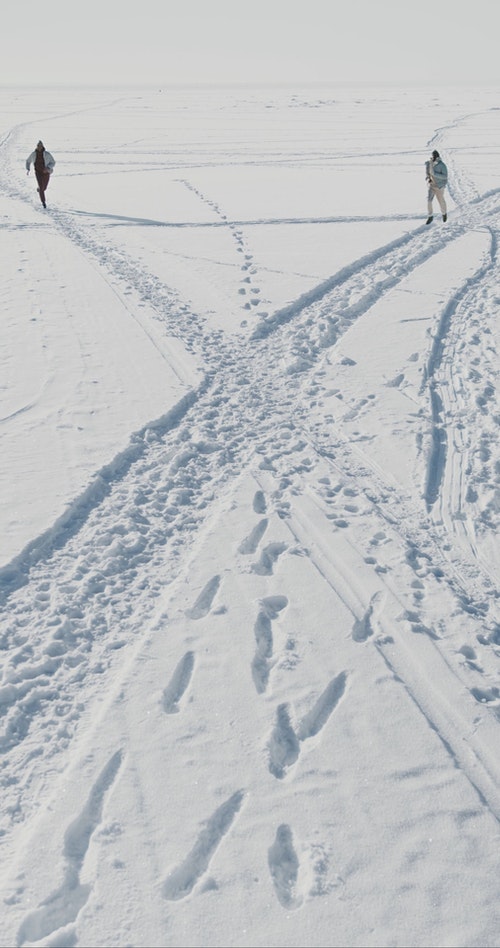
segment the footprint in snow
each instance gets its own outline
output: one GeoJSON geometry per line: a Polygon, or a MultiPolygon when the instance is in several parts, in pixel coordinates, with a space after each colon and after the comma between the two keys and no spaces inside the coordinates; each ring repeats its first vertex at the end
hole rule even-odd
{"type": "Polygon", "coordinates": [[[237,551],[244,555],[256,553],[255,552],[268,526],[268,519],[263,519],[254,527],[249,536],[242,541],[237,551]]]}
{"type": "MultiPolygon", "coordinates": [[[[119,750],[110,759],[91,788],[87,801],[80,813],[66,831],[64,839],[64,877],[62,885],[44,900],[36,910],[28,914],[20,926],[17,938],[17,945],[21,946],[28,942],[37,942],[48,937],[74,922],[92,892],[91,883],[81,884],[80,875],[91,839],[101,821],[105,796],[116,778],[123,757],[119,750]]],[[[52,941],[54,945],[62,942],[52,941]]]]}
{"type": "Polygon", "coordinates": [[[484,689],[475,687],[471,689],[471,693],[477,702],[484,705],[490,706],[494,712],[495,716],[500,719],[500,689],[494,686],[490,688],[484,689]]]}
{"type": "Polygon", "coordinates": [[[288,769],[297,761],[300,751],[300,744],[291,723],[287,703],[278,705],[275,725],[271,734],[269,745],[269,769],[272,775],[279,779],[283,779],[288,769]]]}
{"type": "Polygon", "coordinates": [[[477,654],[474,648],[466,644],[465,644],[458,650],[458,654],[462,654],[465,659],[465,664],[470,668],[475,671],[483,673],[483,669],[477,659],[477,654]]]}
{"type": "Polygon", "coordinates": [[[193,606],[187,612],[188,617],[196,620],[205,617],[209,612],[216,594],[219,588],[220,582],[220,576],[216,575],[210,579],[201,592],[193,606]]]}
{"type": "MultiPolygon", "coordinates": [[[[162,888],[162,894],[165,899],[171,901],[179,900],[188,896],[196,884],[208,869],[212,858],[230,827],[243,802],[244,795],[243,791],[237,791],[217,809],[207,821],[192,849],[181,864],[171,872],[164,882],[162,888]]],[[[215,887],[212,880],[211,888],[215,887]]]]}
{"type": "Polygon", "coordinates": [[[260,575],[272,575],[274,564],[278,558],[287,548],[285,542],[275,542],[270,544],[262,551],[260,560],[251,567],[252,571],[260,575]]]}
{"type": "Polygon", "coordinates": [[[272,623],[278,615],[288,604],[287,598],[283,596],[273,596],[263,599],[261,605],[254,628],[254,633],[257,647],[251,668],[252,676],[256,689],[259,694],[263,693],[266,689],[269,677],[273,652],[273,642],[272,623]]]}
{"type": "Polygon", "coordinates": [[[296,890],[299,868],[299,861],[295,851],[291,829],[288,824],[281,824],[277,830],[275,840],[268,853],[268,863],[272,880],[278,900],[286,908],[298,907],[302,900],[296,896],[296,890]]]}
{"type": "Polygon", "coordinates": [[[363,642],[379,631],[379,626],[376,618],[381,609],[383,602],[383,594],[379,591],[372,596],[369,606],[362,619],[355,621],[352,632],[352,637],[355,642],[363,642]]]}
{"type": "Polygon", "coordinates": [[[168,714],[178,713],[179,710],[178,703],[180,699],[185,692],[191,678],[194,666],[194,652],[188,651],[179,662],[174,671],[169,683],[163,692],[162,701],[162,706],[165,713],[168,714]]]}
{"type": "Polygon", "coordinates": [[[347,676],[346,672],[342,672],[330,681],[328,685],[322,693],[311,710],[302,720],[297,730],[297,734],[300,741],[303,741],[317,734],[323,728],[331,714],[342,698],[345,692],[347,681],[347,676]]]}
{"type": "Polygon", "coordinates": [[[253,511],[259,514],[264,514],[266,511],[266,502],[264,492],[260,490],[255,493],[253,501],[253,511]]]}
{"type": "Polygon", "coordinates": [[[423,634],[427,635],[434,640],[438,640],[440,637],[434,630],[425,625],[422,621],[419,612],[414,612],[407,609],[404,614],[404,618],[410,623],[411,631],[416,634],[423,634]]]}
{"type": "Polygon", "coordinates": [[[292,726],[287,704],[278,705],[275,725],[269,743],[269,769],[272,774],[279,779],[283,779],[286,775],[287,770],[297,761],[300,751],[300,744],[318,734],[326,724],[330,716],[344,696],[347,683],[347,672],[342,672],[331,680],[318,699],[309,713],[303,718],[296,731],[292,726]]]}

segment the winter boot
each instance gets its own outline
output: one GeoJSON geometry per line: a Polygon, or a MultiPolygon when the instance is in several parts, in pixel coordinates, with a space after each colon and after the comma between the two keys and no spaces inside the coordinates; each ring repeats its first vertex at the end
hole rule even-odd
{"type": "Polygon", "coordinates": [[[426,221],[426,225],[428,225],[433,221],[433,217],[432,215],[428,217],[426,221]]]}

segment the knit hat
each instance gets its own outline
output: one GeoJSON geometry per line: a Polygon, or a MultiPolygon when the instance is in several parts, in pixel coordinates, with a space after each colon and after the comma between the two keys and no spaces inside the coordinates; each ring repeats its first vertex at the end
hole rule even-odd
{"type": "Polygon", "coordinates": [[[438,151],[436,150],[435,149],[432,153],[432,158],[434,159],[438,159],[440,156],[438,151]]]}

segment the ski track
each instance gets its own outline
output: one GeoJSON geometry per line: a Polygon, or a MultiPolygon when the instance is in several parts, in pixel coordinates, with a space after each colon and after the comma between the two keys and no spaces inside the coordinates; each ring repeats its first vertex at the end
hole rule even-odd
{"type": "MultiPolygon", "coordinates": [[[[500,193],[479,196],[454,168],[454,198],[466,211],[444,232],[429,234],[423,226],[361,258],[275,314],[260,315],[247,337],[229,341],[211,331],[166,286],[123,253],[99,242],[74,214],[52,211],[52,226],[94,260],[105,279],[149,302],[163,328],[204,359],[205,381],[170,412],[131,436],[129,448],[96,474],[87,490],[46,534],[35,538],[0,574],[1,619],[0,646],[5,657],[0,699],[2,722],[0,754],[10,761],[8,779],[0,778],[4,800],[3,834],[14,833],[17,820],[30,817],[30,785],[53,754],[63,755],[77,734],[83,709],[75,700],[75,683],[97,692],[117,669],[129,645],[147,627],[163,588],[178,576],[208,515],[245,466],[252,468],[258,488],[253,496],[254,528],[238,542],[241,570],[265,580],[279,569],[279,559],[299,548],[352,612],[351,638],[361,650],[369,647],[404,687],[495,819],[500,820],[497,766],[487,740],[473,735],[476,705],[495,728],[500,720],[500,690],[488,682],[498,671],[500,620],[494,578],[475,550],[476,533],[499,530],[500,474],[490,447],[498,438],[500,412],[493,382],[498,355],[486,324],[497,296],[500,193]],[[344,432],[311,429],[302,392],[318,390],[322,357],[367,310],[446,245],[464,235],[472,225],[486,227],[491,236],[490,257],[444,307],[433,338],[420,393],[428,402],[430,448],[421,503],[397,489],[344,432]],[[310,472],[316,472],[316,491],[307,501],[364,563],[372,566],[376,591],[362,595],[343,570],[342,554],[322,549],[320,533],[314,546],[303,547],[308,536],[296,498],[310,472]],[[411,657],[414,641],[450,687],[468,688],[471,698],[469,757],[463,751],[463,723],[445,710],[411,657]],[[446,592],[451,607],[482,620],[482,639],[473,647],[451,629],[451,641],[443,642],[442,618],[425,599],[425,589],[434,583],[446,592]],[[456,360],[469,367],[470,391],[457,390],[452,369],[456,360]],[[385,557],[386,543],[401,549],[399,567],[385,557]],[[290,544],[272,535],[277,521],[290,533],[290,544]],[[32,752],[37,733],[43,735],[41,755],[32,752]],[[479,446],[471,438],[476,426],[482,432],[479,446]],[[452,533],[458,540],[458,548],[445,541],[452,533]],[[490,499],[479,507],[478,490],[490,499]]],[[[297,722],[294,702],[273,702],[272,675],[284,647],[279,632],[294,590],[268,596],[264,586],[253,629],[255,648],[251,669],[257,701],[270,700],[275,721],[268,735],[263,734],[269,771],[279,781],[292,781],[295,765],[335,722],[335,711],[348,700],[351,669],[340,669],[309,702],[309,709],[297,722]]],[[[117,750],[89,790],[86,804],[66,830],[63,856],[64,880],[42,904],[25,916],[18,933],[18,946],[72,926],[92,889],[80,883],[80,874],[109,789],[118,778],[123,754],[117,750]]],[[[215,853],[233,827],[246,795],[240,788],[212,813],[183,860],[165,874],[160,893],[167,902],[183,900],[205,877],[215,853]]],[[[307,891],[300,887],[302,849],[288,823],[280,824],[268,848],[268,869],[277,900],[285,910],[299,909],[305,898],[326,892],[324,854],[317,854],[314,885],[307,891]]],[[[163,691],[160,712],[169,715],[181,712],[196,674],[196,644],[181,656],[163,691]]],[[[242,254],[242,298],[254,294],[242,307],[258,306],[258,288],[242,230],[252,222],[229,222],[218,206],[184,181],[216,214],[216,226],[231,226],[236,252],[242,254]]],[[[198,624],[216,607],[224,577],[217,572],[207,582],[185,615],[198,624]]],[[[14,187],[2,187],[14,199],[25,199],[14,187]]]]}

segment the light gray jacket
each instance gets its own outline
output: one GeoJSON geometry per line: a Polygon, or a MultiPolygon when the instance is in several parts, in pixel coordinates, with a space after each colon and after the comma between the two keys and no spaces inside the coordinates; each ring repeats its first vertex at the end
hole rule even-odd
{"type": "MultiPolygon", "coordinates": [[[[51,173],[53,170],[56,162],[51,153],[44,149],[44,161],[46,169],[51,173]]],[[[34,164],[36,158],[37,152],[35,149],[26,160],[26,169],[29,173],[31,163],[34,164]]]]}
{"type": "Polygon", "coordinates": [[[436,160],[432,159],[426,162],[426,176],[435,184],[438,189],[442,189],[446,186],[448,178],[448,173],[446,164],[442,161],[441,157],[436,160]]]}

